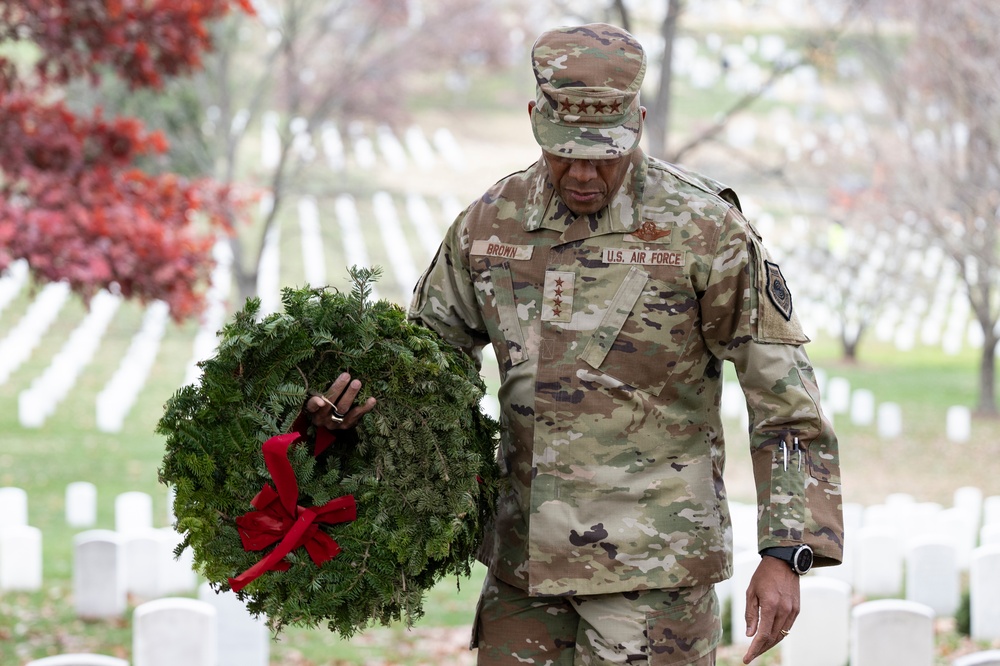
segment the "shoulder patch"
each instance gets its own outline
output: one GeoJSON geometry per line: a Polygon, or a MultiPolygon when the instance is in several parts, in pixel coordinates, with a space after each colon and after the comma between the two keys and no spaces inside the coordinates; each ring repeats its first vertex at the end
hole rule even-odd
{"type": "Polygon", "coordinates": [[[786,321],[791,321],[793,310],[792,296],[778,265],[769,261],[764,261],[767,282],[766,291],[771,302],[786,321]]]}

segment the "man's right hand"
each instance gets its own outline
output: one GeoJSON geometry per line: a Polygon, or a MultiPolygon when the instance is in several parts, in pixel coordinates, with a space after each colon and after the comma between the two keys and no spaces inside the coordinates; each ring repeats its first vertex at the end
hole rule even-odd
{"type": "Polygon", "coordinates": [[[363,404],[353,405],[362,385],[360,381],[352,378],[348,373],[344,372],[336,379],[322,396],[315,395],[306,400],[305,409],[311,416],[311,422],[318,427],[324,427],[330,430],[345,430],[355,427],[362,416],[373,409],[377,400],[373,397],[369,397],[363,404]]]}

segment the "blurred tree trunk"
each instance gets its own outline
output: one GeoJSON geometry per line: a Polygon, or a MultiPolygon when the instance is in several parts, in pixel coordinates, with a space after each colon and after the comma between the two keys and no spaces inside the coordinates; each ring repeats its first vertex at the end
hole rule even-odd
{"type": "Polygon", "coordinates": [[[684,12],[685,6],[683,0],[668,0],[667,12],[661,24],[660,35],[663,41],[663,47],[655,96],[648,112],[646,127],[649,134],[648,143],[652,156],[666,159],[669,144],[672,94],[672,76],[674,43],[679,21],[684,12]]]}

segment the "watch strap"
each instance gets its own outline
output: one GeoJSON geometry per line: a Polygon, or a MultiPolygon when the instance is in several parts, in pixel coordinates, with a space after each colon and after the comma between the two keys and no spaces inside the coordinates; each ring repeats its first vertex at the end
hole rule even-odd
{"type": "Polygon", "coordinates": [[[812,550],[807,544],[801,544],[796,546],[774,547],[766,548],[759,552],[761,556],[769,556],[786,562],[794,572],[800,575],[807,573],[812,566],[812,557],[808,558],[806,567],[803,570],[798,567],[797,557],[802,550],[806,550],[811,557],[812,550]]]}

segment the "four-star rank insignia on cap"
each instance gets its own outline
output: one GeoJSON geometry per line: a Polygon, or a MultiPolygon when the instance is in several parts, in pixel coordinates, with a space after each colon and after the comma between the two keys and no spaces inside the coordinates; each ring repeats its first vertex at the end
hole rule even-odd
{"type": "Polygon", "coordinates": [[[791,321],[793,310],[792,297],[787,285],[778,265],[769,261],[765,261],[767,284],[766,291],[771,301],[775,307],[787,321],[791,321]]]}

